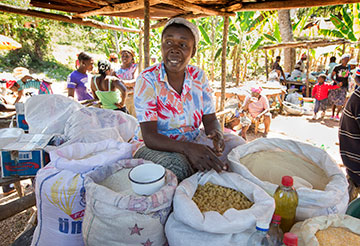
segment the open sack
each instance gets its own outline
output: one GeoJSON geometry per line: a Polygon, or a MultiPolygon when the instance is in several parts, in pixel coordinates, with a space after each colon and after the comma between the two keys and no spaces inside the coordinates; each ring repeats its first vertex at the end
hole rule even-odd
{"type": "Polygon", "coordinates": [[[348,202],[348,183],[344,174],[337,165],[325,151],[319,148],[303,143],[296,141],[273,138],[269,139],[262,138],[241,146],[234,148],[228,157],[231,170],[242,175],[242,176],[258,185],[272,196],[281,181],[281,176],[286,175],[293,176],[294,180],[294,185],[297,190],[299,198],[299,203],[297,209],[296,220],[303,220],[316,216],[340,213],[345,213],[348,202]],[[288,162],[277,168],[271,166],[281,162],[285,158],[288,162]],[[264,154],[261,159],[251,154],[264,154]],[[274,182],[264,181],[265,179],[275,181],[272,177],[276,177],[277,184],[274,182]],[[300,175],[306,173],[305,177],[294,177],[296,173],[300,175]],[[320,187],[312,189],[312,185],[320,187]],[[261,175],[263,179],[256,177],[261,175]],[[272,154],[267,156],[266,152],[272,154]],[[248,168],[252,169],[251,173],[248,168]],[[254,161],[251,166],[251,161],[254,161]],[[325,179],[326,183],[323,183],[325,179]]]}
{"type": "Polygon", "coordinates": [[[213,170],[206,173],[197,173],[181,182],[176,190],[173,203],[173,211],[170,215],[166,224],[166,235],[170,246],[187,246],[191,245],[202,246],[215,246],[246,245],[248,238],[255,230],[256,221],[260,221],[264,223],[270,223],[275,207],[274,200],[262,189],[253,183],[240,176],[239,174],[226,172],[218,173],[213,170]],[[213,211],[202,213],[192,199],[199,185],[203,185],[208,182],[240,191],[250,200],[255,203],[248,209],[240,210],[232,209],[228,209],[222,216],[220,213],[213,211]]]}
{"type": "Polygon", "coordinates": [[[160,190],[149,196],[140,196],[132,192],[131,184],[128,178],[128,174],[131,168],[144,163],[145,161],[141,159],[122,160],[115,164],[101,167],[90,173],[85,177],[86,199],[86,206],[85,215],[83,223],[83,235],[85,245],[103,246],[107,245],[118,246],[157,245],[161,246],[167,243],[164,231],[164,226],[171,209],[172,200],[177,184],[176,176],[170,171],[166,169],[165,180],[165,184],[160,190]]]}
{"type": "MultiPolygon", "coordinates": [[[[319,246],[319,242],[315,234],[320,230],[324,230],[330,227],[338,227],[347,229],[352,232],[356,234],[360,235],[360,219],[347,215],[334,214],[336,215],[321,216],[308,219],[303,222],[299,222],[292,227],[291,232],[297,234],[299,239],[298,246],[319,246]]],[[[360,240],[357,244],[351,246],[356,246],[360,245],[360,240]]]]}
{"type": "Polygon", "coordinates": [[[79,246],[84,245],[82,234],[82,221],[85,210],[85,193],[84,180],[85,174],[93,171],[96,167],[109,165],[115,163],[120,160],[131,158],[131,145],[127,143],[121,143],[114,140],[108,140],[95,143],[91,143],[87,144],[77,143],[54,150],[50,154],[51,162],[46,166],[37,172],[35,190],[36,196],[38,225],[36,227],[31,245],[72,246],[79,246]]]}

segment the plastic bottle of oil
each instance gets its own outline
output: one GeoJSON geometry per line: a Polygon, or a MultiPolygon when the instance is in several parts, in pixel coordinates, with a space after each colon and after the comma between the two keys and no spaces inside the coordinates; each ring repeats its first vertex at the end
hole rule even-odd
{"type": "Polygon", "coordinates": [[[289,232],[291,228],[295,223],[296,209],[298,205],[298,196],[296,191],[293,186],[293,178],[289,176],[282,176],[282,184],[277,189],[274,194],[275,206],[276,204],[275,210],[275,214],[280,215],[281,217],[281,222],[280,227],[284,233],[289,232]]]}

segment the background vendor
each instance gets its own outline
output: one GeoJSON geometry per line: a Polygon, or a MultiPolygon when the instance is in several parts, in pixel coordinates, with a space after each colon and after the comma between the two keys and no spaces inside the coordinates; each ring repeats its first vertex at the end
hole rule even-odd
{"type": "Polygon", "coordinates": [[[14,104],[20,101],[22,97],[24,94],[24,90],[27,89],[31,88],[38,89],[38,94],[53,94],[53,92],[51,88],[51,82],[46,81],[37,79],[28,74],[25,74],[22,78],[16,81],[15,80],[11,80],[7,81],[6,86],[9,89],[18,95],[14,103],[14,104]]]}
{"type": "Polygon", "coordinates": [[[125,103],[127,109],[131,115],[135,116],[134,97],[134,88],[136,79],[138,75],[138,66],[135,62],[135,53],[133,49],[129,47],[125,46],[121,51],[120,53],[121,59],[121,65],[119,69],[115,70],[116,74],[117,77],[120,78],[127,88],[127,97],[125,103]]]}
{"type": "Polygon", "coordinates": [[[77,99],[78,101],[91,100],[93,99],[93,97],[89,92],[88,87],[87,89],[87,84],[89,81],[89,75],[86,73],[92,71],[94,62],[91,56],[84,52],[82,52],[78,55],[79,67],[79,68],[71,73],[68,77],[67,81],[68,95],[70,97],[74,98],[76,92],[77,99]]]}
{"type": "MultiPolygon", "coordinates": [[[[242,109],[245,111],[247,111],[250,118],[252,122],[256,121],[260,121],[263,120],[265,127],[264,134],[263,132],[263,137],[267,137],[270,128],[271,118],[270,108],[268,99],[265,96],[261,95],[262,88],[260,87],[256,87],[258,88],[253,87],[252,89],[251,87],[251,97],[247,97],[244,102],[242,109]]],[[[242,133],[241,134],[245,136],[246,139],[246,133],[249,127],[249,126],[242,129],[242,133]]]]}
{"type": "Polygon", "coordinates": [[[219,172],[227,168],[225,161],[229,152],[232,148],[245,142],[242,138],[233,134],[224,135],[215,114],[215,108],[209,84],[204,71],[189,64],[190,60],[196,53],[196,45],[199,39],[199,33],[196,26],[183,18],[174,18],[169,21],[163,29],[161,42],[162,62],[146,69],[138,77],[135,87],[135,103],[136,115],[142,131],[138,131],[136,138],[140,147],[133,157],[149,160],[164,166],[174,172],[179,181],[191,175],[196,171],[203,171],[213,169],[219,172]],[[202,123],[205,130],[199,130],[202,123]]]}

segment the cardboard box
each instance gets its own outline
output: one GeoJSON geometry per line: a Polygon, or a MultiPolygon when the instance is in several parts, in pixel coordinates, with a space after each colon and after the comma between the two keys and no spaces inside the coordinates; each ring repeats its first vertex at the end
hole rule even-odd
{"type": "Polygon", "coordinates": [[[44,166],[50,161],[48,153],[46,153],[44,149],[47,145],[53,136],[52,135],[36,134],[23,134],[16,140],[2,147],[1,152],[1,169],[3,177],[14,176],[32,176],[36,175],[37,171],[44,166]]]}
{"type": "Polygon", "coordinates": [[[22,128],[24,131],[28,131],[29,129],[28,123],[26,122],[25,115],[24,103],[17,103],[15,104],[16,112],[16,124],[18,128],[22,128]]]}

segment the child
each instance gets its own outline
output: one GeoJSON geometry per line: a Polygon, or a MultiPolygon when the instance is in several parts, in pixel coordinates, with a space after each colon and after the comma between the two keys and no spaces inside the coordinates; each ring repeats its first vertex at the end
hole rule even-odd
{"type": "Polygon", "coordinates": [[[323,111],[321,115],[321,119],[323,119],[325,115],[325,113],[328,103],[328,94],[329,90],[334,89],[336,89],[342,86],[342,82],[336,85],[333,85],[325,83],[326,78],[327,78],[325,74],[321,74],[318,78],[318,82],[314,87],[312,91],[312,97],[316,98],[315,104],[313,120],[317,120],[316,119],[317,112],[321,109],[323,111]]]}
{"type": "Polygon", "coordinates": [[[51,87],[51,82],[49,82],[42,80],[36,79],[33,77],[29,75],[24,75],[22,78],[16,81],[14,80],[10,80],[6,82],[6,87],[15,93],[17,93],[17,97],[14,103],[14,104],[18,102],[19,102],[23,95],[23,90],[26,89],[30,88],[34,88],[39,90],[38,94],[53,94],[51,87]]]}
{"type": "Polygon", "coordinates": [[[227,119],[225,121],[225,128],[229,129],[233,131],[228,131],[225,129],[223,130],[226,132],[236,132],[237,128],[237,126],[241,126],[241,132],[238,134],[245,140],[247,140],[246,133],[247,130],[251,124],[251,120],[246,116],[244,110],[240,108],[238,111],[236,108],[235,113],[234,113],[227,119]]]}
{"type": "Polygon", "coordinates": [[[84,52],[81,52],[78,56],[79,65],[78,69],[72,72],[68,77],[67,82],[68,96],[74,98],[75,93],[76,94],[78,101],[88,100],[92,100],[93,98],[88,89],[86,85],[88,83],[89,79],[87,72],[91,72],[93,69],[93,64],[94,62],[91,56],[84,52]]]}

